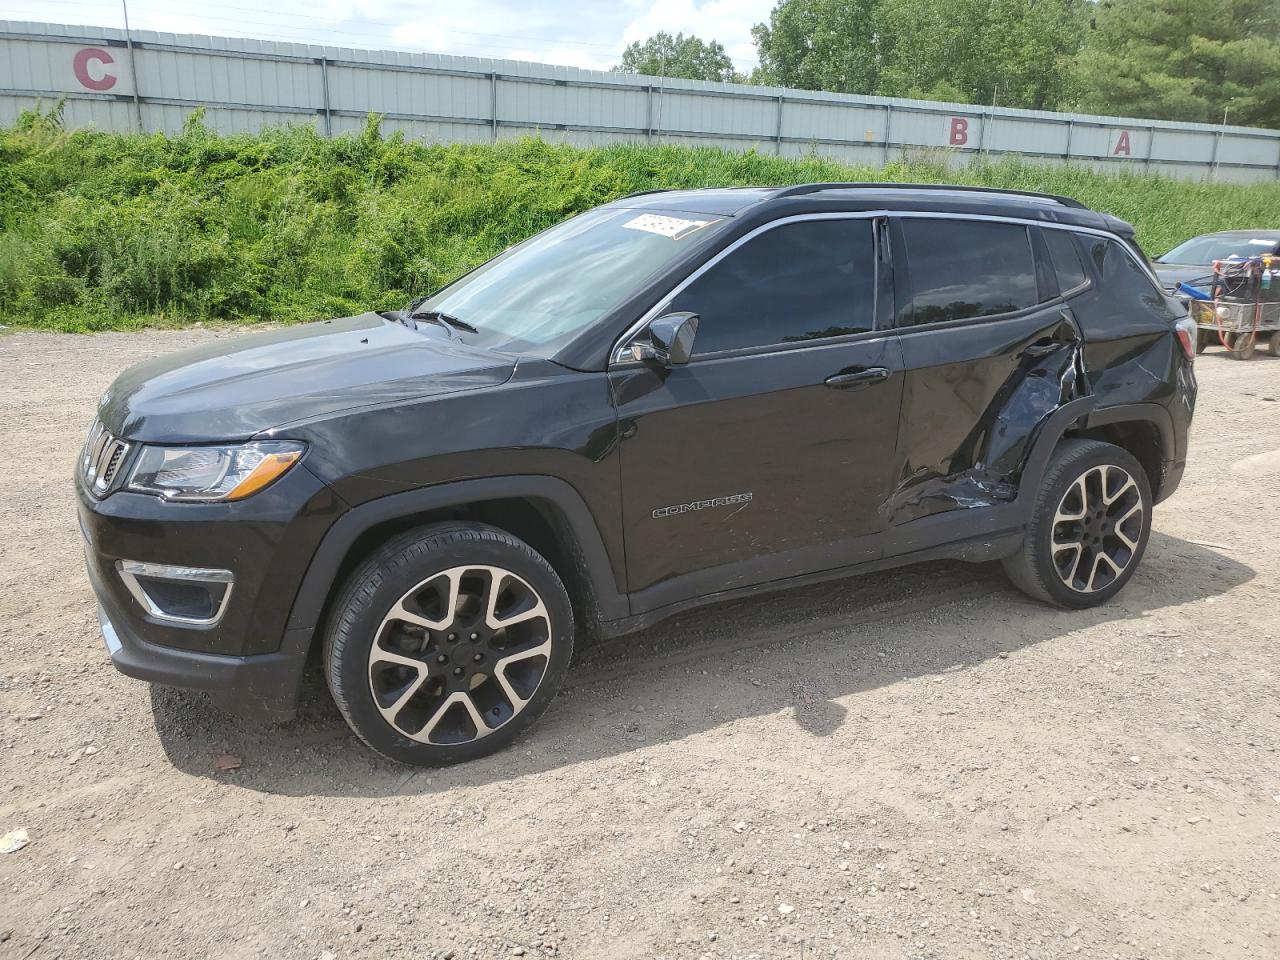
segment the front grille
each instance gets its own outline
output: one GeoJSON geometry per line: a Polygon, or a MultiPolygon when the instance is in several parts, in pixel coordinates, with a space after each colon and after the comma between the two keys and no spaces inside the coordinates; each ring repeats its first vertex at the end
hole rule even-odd
{"type": "Polygon", "coordinates": [[[131,445],[106,431],[100,420],[95,419],[86,441],[81,462],[81,473],[86,486],[94,496],[100,497],[111,491],[131,445]]]}

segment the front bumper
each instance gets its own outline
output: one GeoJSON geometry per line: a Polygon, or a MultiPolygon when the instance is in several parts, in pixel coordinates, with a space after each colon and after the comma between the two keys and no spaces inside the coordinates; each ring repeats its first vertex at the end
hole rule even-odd
{"type": "Polygon", "coordinates": [[[126,675],[157,683],[208,691],[229,707],[282,717],[293,713],[312,631],[285,629],[298,587],[324,532],[346,508],[330,489],[301,465],[271,487],[240,503],[212,504],[171,503],[148,495],[118,492],[96,501],[77,480],[79,517],[88,575],[99,605],[99,616],[113,664],[126,675]],[[217,617],[176,622],[156,614],[122,573],[130,568],[148,570],[148,565],[188,567],[234,574],[234,585],[217,617]]]}
{"type": "Polygon", "coordinates": [[[237,712],[259,714],[275,720],[285,720],[293,717],[309,645],[299,631],[292,632],[293,645],[285,644],[277,653],[237,657],[168,648],[153,644],[118,630],[103,606],[99,604],[98,615],[103,637],[114,666],[125,675],[150,682],[208,692],[222,705],[237,712]]]}

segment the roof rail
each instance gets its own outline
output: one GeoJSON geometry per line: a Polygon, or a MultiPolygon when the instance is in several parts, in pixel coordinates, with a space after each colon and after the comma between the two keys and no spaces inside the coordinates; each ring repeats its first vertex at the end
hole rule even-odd
{"type": "Polygon", "coordinates": [[[814,183],[785,187],[772,194],[771,199],[799,196],[835,189],[875,189],[965,192],[1017,196],[1053,201],[1065,206],[1087,210],[1084,204],[1070,197],[1037,192],[966,185],[928,184],[912,184],[889,182],[831,182],[827,183],[814,183]]]}
{"type": "Polygon", "coordinates": [[[616,199],[623,200],[641,196],[665,192],[671,192],[674,188],[655,188],[651,189],[633,192],[616,199]]]}

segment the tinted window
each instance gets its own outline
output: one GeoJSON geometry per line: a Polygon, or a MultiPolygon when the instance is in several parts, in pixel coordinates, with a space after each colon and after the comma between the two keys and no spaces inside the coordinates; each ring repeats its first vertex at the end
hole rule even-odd
{"type": "Polygon", "coordinates": [[[758,235],[725,257],[676,296],[669,307],[673,311],[691,311],[701,316],[694,347],[694,355],[865,332],[873,328],[875,279],[873,222],[866,219],[808,221],[780,226],[758,235]]]}
{"type": "Polygon", "coordinates": [[[1025,226],[975,221],[914,219],[902,219],[914,300],[914,323],[918,324],[1002,314],[1033,306],[1039,301],[1032,249],[1025,226]]]}
{"type": "Polygon", "coordinates": [[[1042,232],[1053,261],[1060,292],[1066,293],[1086,282],[1087,276],[1071,234],[1064,230],[1047,229],[1042,232]]]}

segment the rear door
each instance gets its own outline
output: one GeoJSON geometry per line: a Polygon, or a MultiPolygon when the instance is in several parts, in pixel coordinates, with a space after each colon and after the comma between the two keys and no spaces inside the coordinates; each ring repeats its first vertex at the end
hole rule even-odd
{"type": "Polygon", "coordinates": [[[767,580],[780,579],[876,558],[884,519],[879,510],[890,484],[902,386],[901,366],[894,335],[877,324],[877,303],[888,320],[892,292],[887,267],[887,242],[870,217],[812,217],[766,226],[731,247],[683,284],[654,314],[689,310],[700,317],[690,363],[667,370],[623,361],[609,371],[621,425],[621,470],[628,579],[636,612],[767,580]]]}
{"type": "Polygon", "coordinates": [[[976,218],[902,215],[893,219],[895,273],[898,284],[898,322],[905,373],[901,431],[893,492],[886,508],[894,530],[886,549],[904,553],[983,529],[973,510],[1005,504],[1015,492],[1009,484],[1009,466],[1017,465],[1036,423],[1075,388],[1080,336],[1070,310],[1060,296],[1038,229],[1020,223],[976,218]],[[953,514],[953,524],[912,524],[942,514],[953,514]]]}

